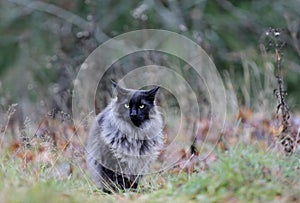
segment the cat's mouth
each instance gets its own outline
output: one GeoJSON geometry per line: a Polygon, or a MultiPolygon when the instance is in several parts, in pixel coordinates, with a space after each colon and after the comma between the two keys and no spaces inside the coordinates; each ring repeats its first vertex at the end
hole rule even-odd
{"type": "Polygon", "coordinates": [[[132,115],[130,118],[131,122],[135,125],[133,126],[140,127],[142,125],[143,121],[143,119],[135,116],[133,117],[132,115]]]}

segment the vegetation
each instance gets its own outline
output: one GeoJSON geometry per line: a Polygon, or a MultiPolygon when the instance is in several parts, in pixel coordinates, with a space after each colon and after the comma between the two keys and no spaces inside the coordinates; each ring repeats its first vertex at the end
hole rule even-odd
{"type": "MultiPolygon", "coordinates": [[[[211,57],[222,75],[229,75],[234,85],[234,91],[238,94],[239,103],[258,110],[269,90],[273,91],[274,87],[268,86],[268,82],[264,82],[269,66],[269,61],[273,61],[265,52],[263,44],[260,40],[269,27],[282,28],[286,43],[283,73],[286,79],[290,97],[291,108],[297,108],[300,98],[297,88],[299,81],[299,24],[298,1],[294,0],[287,2],[270,0],[262,2],[258,1],[201,1],[193,0],[188,2],[180,1],[133,1],[127,2],[111,1],[107,2],[102,1],[48,1],[10,0],[1,2],[0,45],[0,72],[2,101],[1,102],[2,110],[6,110],[11,103],[23,104],[27,106],[33,105],[41,112],[49,111],[53,108],[60,108],[67,112],[70,107],[70,91],[72,87],[72,83],[82,62],[96,47],[110,38],[129,31],[148,28],[155,28],[171,30],[187,36],[200,44],[211,57]],[[254,86],[245,76],[249,75],[257,80],[254,86]],[[257,102],[250,100],[255,94],[257,102]]],[[[27,114],[33,111],[24,107],[27,114]]],[[[276,68],[271,67],[272,71],[276,68]]]]}
{"type": "Polygon", "coordinates": [[[73,175],[67,179],[61,180],[49,176],[49,171],[42,165],[36,168],[32,165],[25,169],[20,168],[20,161],[6,158],[2,158],[1,163],[0,176],[1,180],[0,191],[2,202],[59,202],[116,202],[183,202],[266,202],[298,202],[300,199],[299,191],[300,181],[299,177],[300,173],[299,158],[295,156],[285,157],[272,153],[267,153],[256,146],[245,146],[240,144],[225,152],[217,152],[210,156],[215,156],[217,160],[208,164],[207,167],[191,174],[180,173],[174,174],[163,174],[153,177],[148,177],[143,181],[144,185],[139,187],[138,192],[131,192],[109,195],[97,190],[86,176],[78,165],[74,167],[73,175]]]}
{"type": "MultiPolygon", "coordinates": [[[[300,76],[300,30],[299,11],[300,4],[298,0],[283,1],[279,0],[252,1],[218,0],[214,1],[202,0],[179,1],[161,0],[102,1],[80,0],[8,0],[0,2],[0,150],[0,197],[2,202],[167,202],[299,202],[300,174],[300,117],[299,110],[300,96],[299,92],[300,76]],[[72,120],[72,91],[76,76],[83,62],[97,47],[112,38],[124,33],[142,29],[165,29],[184,35],[201,46],[211,58],[219,71],[225,85],[227,108],[227,119],[221,131],[206,140],[212,116],[209,111],[204,113],[201,118],[183,118],[190,122],[194,122],[199,126],[199,131],[194,140],[187,140],[189,136],[182,135],[186,140],[179,141],[193,143],[191,150],[183,148],[178,149],[173,155],[178,162],[164,172],[145,177],[137,191],[129,191],[108,195],[98,190],[91,181],[86,171],[84,156],[85,139],[89,126],[83,121],[83,126],[77,129],[72,120]],[[208,155],[204,155],[204,151],[211,151],[208,155]],[[277,34],[280,31],[280,42],[277,34]]],[[[98,85],[98,91],[95,100],[95,110],[99,111],[108,103],[111,95],[110,80],[122,78],[126,73],[134,68],[152,64],[170,67],[170,61],[177,65],[182,76],[192,88],[201,104],[201,112],[210,109],[209,95],[205,95],[202,84],[196,82],[200,80],[186,62],[164,53],[146,51],[124,57],[112,65],[98,85]]],[[[170,112],[179,105],[174,96],[166,90],[162,90],[161,100],[165,100],[170,112]]],[[[166,142],[170,144],[176,125],[166,126],[166,142]]],[[[158,161],[158,165],[164,162],[166,152],[162,152],[158,161]]],[[[172,85],[179,89],[178,84],[172,85]]]]}

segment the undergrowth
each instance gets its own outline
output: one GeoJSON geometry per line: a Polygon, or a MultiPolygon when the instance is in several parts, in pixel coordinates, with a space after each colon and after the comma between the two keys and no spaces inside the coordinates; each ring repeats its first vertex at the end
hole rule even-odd
{"type": "Polygon", "coordinates": [[[188,174],[183,172],[171,174],[160,174],[155,177],[149,176],[144,179],[143,185],[139,187],[138,192],[117,193],[110,195],[105,194],[97,189],[90,181],[79,166],[74,166],[74,171],[71,177],[61,180],[48,176],[48,172],[41,166],[40,170],[31,170],[35,167],[25,169],[20,167],[20,162],[7,156],[1,158],[0,163],[0,194],[1,202],[83,202],[166,202],[264,202],[296,202],[300,201],[300,196],[299,192],[300,184],[300,162],[299,157],[293,155],[288,157],[277,154],[267,153],[259,148],[252,146],[237,145],[237,146],[226,151],[216,152],[217,160],[211,163],[204,170],[188,174]]]}

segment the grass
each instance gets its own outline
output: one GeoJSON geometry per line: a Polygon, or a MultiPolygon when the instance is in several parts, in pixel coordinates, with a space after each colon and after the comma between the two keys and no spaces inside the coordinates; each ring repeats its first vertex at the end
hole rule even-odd
{"type": "Polygon", "coordinates": [[[300,160],[296,155],[288,157],[272,153],[268,153],[260,149],[253,146],[239,146],[224,152],[216,152],[218,159],[212,163],[204,170],[190,174],[183,173],[173,174],[164,174],[154,177],[146,177],[143,182],[147,185],[140,188],[138,193],[130,192],[119,194],[105,194],[96,189],[84,173],[83,175],[80,167],[74,166],[74,171],[71,177],[60,180],[54,177],[50,178],[47,168],[36,164],[28,165],[26,168],[22,167],[21,161],[17,159],[13,159],[8,156],[2,156],[0,163],[0,202],[23,202],[21,203],[50,202],[129,202],[300,202],[300,196],[299,192],[300,184],[300,160]],[[152,181],[151,188],[149,183],[152,181]]]}

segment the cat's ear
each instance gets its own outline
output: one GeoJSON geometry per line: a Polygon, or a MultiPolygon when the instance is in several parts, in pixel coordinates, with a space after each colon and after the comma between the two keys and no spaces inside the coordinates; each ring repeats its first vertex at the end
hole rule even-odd
{"type": "Polygon", "coordinates": [[[111,80],[114,94],[114,96],[118,96],[118,95],[120,96],[128,94],[129,91],[126,89],[119,86],[115,81],[111,80]]]}
{"type": "Polygon", "coordinates": [[[147,91],[146,92],[146,96],[148,100],[153,101],[154,101],[155,97],[155,96],[160,88],[161,87],[155,87],[147,91]]]}

